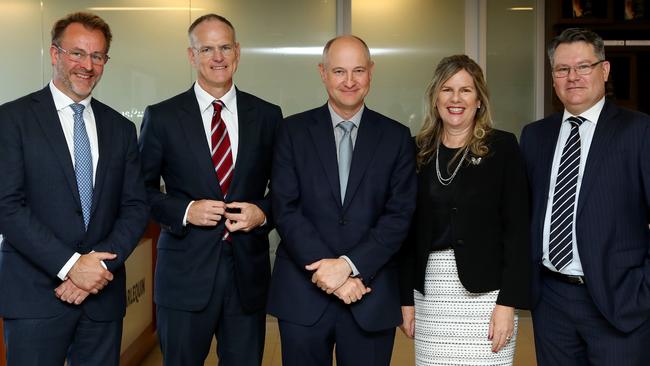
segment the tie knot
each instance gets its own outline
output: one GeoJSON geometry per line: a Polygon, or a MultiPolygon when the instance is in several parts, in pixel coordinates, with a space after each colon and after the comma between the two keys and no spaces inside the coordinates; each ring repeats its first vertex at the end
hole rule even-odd
{"type": "Polygon", "coordinates": [[[84,105],[78,103],[74,103],[70,105],[75,115],[79,115],[82,114],[85,108],[84,105]]]}
{"type": "Polygon", "coordinates": [[[577,117],[572,116],[567,119],[567,121],[571,123],[572,127],[578,127],[586,120],[585,118],[580,116],[575,116],[577,117]]]}
{"type": "Polygon", "coordinates": [[[219,100],[216,100],[212,102],[212,103],[214,110],[214,114],[220,114],[222,110],[223,106],[223,102],[219,100]]]}
{"type": "Polygon", "coordinates": [[[338,124],[337,125],[337,126],[345,131],[345,133],[349,133],[355,126],[353,122],[349,121],[343,121],[338,124]]]}

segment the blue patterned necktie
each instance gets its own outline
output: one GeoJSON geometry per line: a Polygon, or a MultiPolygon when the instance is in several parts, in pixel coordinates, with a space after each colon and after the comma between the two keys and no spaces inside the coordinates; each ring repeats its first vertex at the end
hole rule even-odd
{"type": "Polygon", "coordinates": [[[89,223],[92,204],[93,186],[93,168],[92,157],[89,139],[85,126],[83,116],[84,105],[75,103],[70,105],[74,113],[74,150],[75,172],[85,228],[87,229],[89,223]]]}
{"type": "Polygon", "coordinates": [[[572,244],[572,238],[574,222],[574,215],[580,162],[581,146],[579,131],[579,126],[586,120],[582,117],[568,117],[571,126],[570,134],[564,146],[557,175],[553,199],[551,218],[549,244],[549,260],[559,272],[573,261],[572,244]]]}
{"type": "Polygon", "coordinates": [[[352,121],[344,121],[339,123],[336,127],[342,129],[344,133],[339,144],[339,150],[338,165],[340,185],[341,200],[342,204],[344,201],[351,163],[353,150],[353,146],[351,134],[352,131],[355,126],[352,121]]]}

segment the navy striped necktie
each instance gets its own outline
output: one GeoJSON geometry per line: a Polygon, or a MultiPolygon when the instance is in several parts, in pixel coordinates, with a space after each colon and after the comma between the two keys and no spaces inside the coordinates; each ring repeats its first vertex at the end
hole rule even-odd
{"type": "Polygon", "coordinates": [[[568,117],[568,121],[571,125],[570,133],[563,149],[556,180],[552,207],[549,242],[549,260],[559,272],[573,261],[572,243],[577,187],[580,163],[581,146],[579,128],[586,119],[582,117],[568,117]]]}

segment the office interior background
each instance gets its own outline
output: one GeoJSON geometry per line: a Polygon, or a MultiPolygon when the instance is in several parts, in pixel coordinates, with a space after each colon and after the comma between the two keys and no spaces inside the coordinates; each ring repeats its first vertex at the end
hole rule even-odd
{"type": "MultiPolygon", "coordinates": [[[[425,106],[424,91],[439,60],[448,55],[466,53],[482,64],[488,81],[496,127],[518,134],[525,124],[543,116],[545,82],[544,17],[545,1],[539,0],[158,0],[0,0],[0,43],[2,50],[0,61],[0,105],[43,87],[51,78],[50,50],[50,27],[58,19],[69,13],[82,10],[96,13],[106,20],[112,28],[113,40],[103,78],[93,93],[94,97],[113,107],[135,123],[139,129],[145,107],[189,89],[196,78],[187,58],[187,28],[194,19],[203,14],[213,12],[223,15],[234,23],[242,52],[234,83],[240,88],[281,106],[285,116],[322,105],[327,97],[317,69],[324,43],[338,34],[353,33],[368,42],[376,65],[371,90],[366,102],[369,107],[393,118],[408,126],[414,135],[420,128],[425,106]]],[[[273,234],[272,243],[277,243],[277,234],[273,234]]],[[[147,281],[147,292],[153,287],[147,281]]]]}

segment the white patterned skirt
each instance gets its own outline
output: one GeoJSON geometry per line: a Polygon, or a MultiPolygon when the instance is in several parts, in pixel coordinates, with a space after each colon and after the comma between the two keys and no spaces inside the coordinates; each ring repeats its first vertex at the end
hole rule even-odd
{"type": "Polygon", "coordinates": [[[513,338],[497,354],[491,351],[491,342],[488,338],[489,323],[499,291],[497,290],[485,293],[470,293],[464,288],[459,279],[453,249],[434,251],[429,255],[425,278],[425,296],[416,290],[414,294],[415,306],[415,347],[416,365],[512,365],[514,356],[519,316],[515,313],[513,338]]]}

